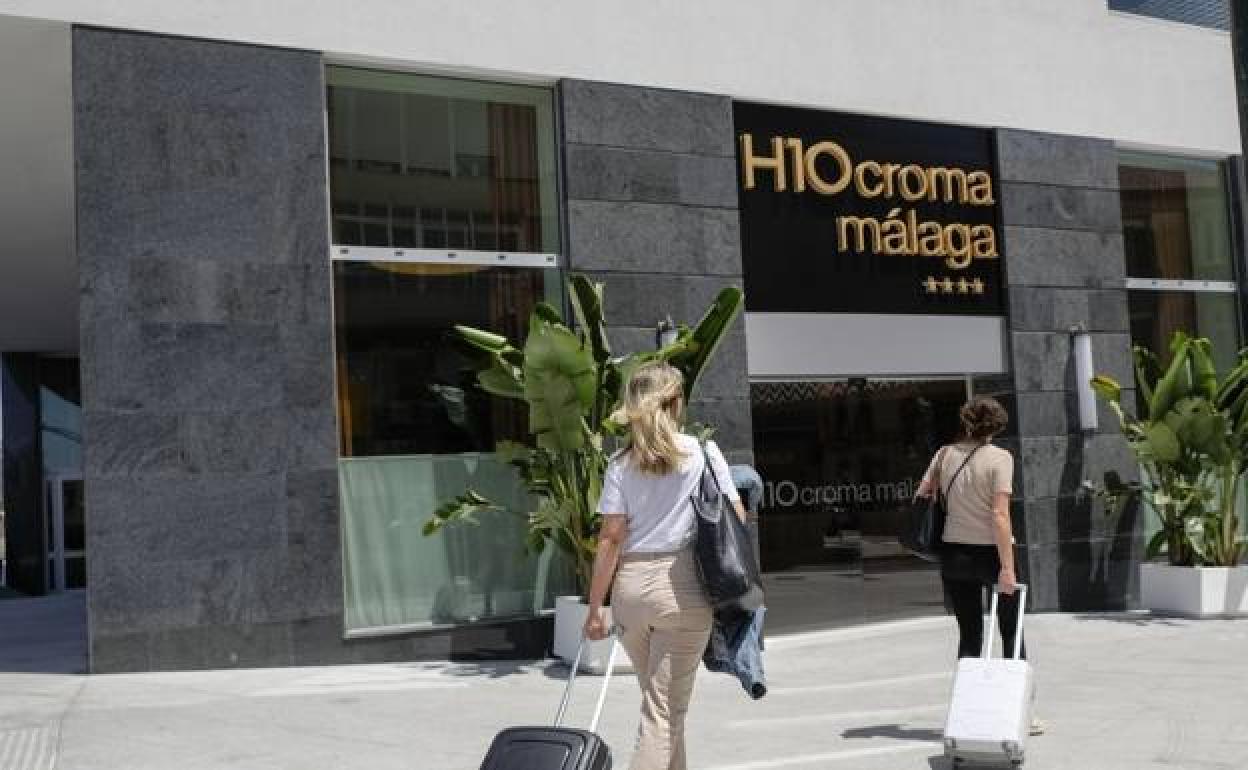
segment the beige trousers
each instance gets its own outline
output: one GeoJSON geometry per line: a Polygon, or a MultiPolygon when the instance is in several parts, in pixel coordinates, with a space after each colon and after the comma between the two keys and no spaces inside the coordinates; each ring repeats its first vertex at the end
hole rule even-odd
{"type": "Polygon", "coordinates": [[[629,770],[686,770],[684,725],[697,671],[710,634],[712,614],[697,576],[692,551],[688,549],[674,554],[625,554],[616,576],[611,601],[614,620],[621,629],[620,639],[634,666],[642,693],[641,719],[637,745],[629,770]]]}

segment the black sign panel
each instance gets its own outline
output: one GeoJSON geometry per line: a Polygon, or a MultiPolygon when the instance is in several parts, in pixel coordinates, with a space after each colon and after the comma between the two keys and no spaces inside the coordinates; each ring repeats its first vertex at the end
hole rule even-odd
{"type": "Polygon", "coordinates": [[[747,103],[734,104],[747,309],[764,312],[833,312],[958,315],[1004,315],[1001,236],[998,225],[999,192],[993,160],[992,133],[987,130],[747,103]]]}

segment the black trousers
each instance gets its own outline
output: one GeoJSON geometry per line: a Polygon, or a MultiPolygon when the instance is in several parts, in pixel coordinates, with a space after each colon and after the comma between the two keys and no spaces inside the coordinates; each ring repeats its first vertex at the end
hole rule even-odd
{"type": "MultiPolygon", "coordinates": [[[[1000,572],[1000,560],[995,546],[973,545],[950,543],[945,545],[942,552],[941,573],[947,604],[956,617],[960,633],[958,657],[976,657],[981,654],[984,634],[985,601],[1000,572]]],[[[1019,610],[1019,593],[999,596],[998,623],[1005,658],[1012,655],[1019,610]]],[[[1022,657],[1026,658],[1025,643],[1021,650],[1022,657]]]]}

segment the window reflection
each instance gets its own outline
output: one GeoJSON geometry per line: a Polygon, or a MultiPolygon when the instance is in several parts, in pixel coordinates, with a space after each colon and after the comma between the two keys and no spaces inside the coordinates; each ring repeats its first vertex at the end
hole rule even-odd
{"type": "Polygon", "coordinates": [[[941,587],[932,566],[899,548],[898,537],[915,490],[935,449],[957,436],[957,411],[966,398],[966,384],[960,380],[915,381],[854,379],[845,381],[753,383],[750,388],[756,463],[766,485],[759,519],[762,567],[768,591],[769,627],[792,630],[858,623],[869,618],[901,617],[942,611],[941,587]]]}
{"type": "Polygon", "coordinates": [[[1121,155],[1119,172],[1124,240],[1128,275],[1135,278],[1214,280],[1233,280],[1229,223],[1224,164],[1219,162],[1162,157],[1131,153],[1121,155]]]}
{"type": "Polygon", "coordinates": [[[522,403],[490,397],[477,387],[474,369],[447,337],[453,324],[463,324],[499,333],[518,343],[526,337],[528,319],[536,303],[558,289],[557,270],[459,265],[338,261],[334,264],[339,405],[343,456],[492,452],[498,439],[525,439],[527,417],[522,403]]]}
{"type": "Polygon", "coordinates": [[[343,245],[403,248],[494,250],[553,253],[557,251],[552,104],[549,90],[331,67],[328,96],[333,242],[343,245]]]}

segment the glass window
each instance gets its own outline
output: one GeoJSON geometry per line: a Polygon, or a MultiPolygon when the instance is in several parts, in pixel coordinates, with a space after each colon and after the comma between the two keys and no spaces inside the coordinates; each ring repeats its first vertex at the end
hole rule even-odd
{"type": "Polygon", "coordinates": [[[1166,358],[1174,331],[1211,338],[1218,367],[1224,372],[1233,364],[1241,339],[1237,275],[1232,246],[1225,162],[1125,152],[1119,158],[1123,234],[1127,268],[1131,340],[1166,358]]]}
{"type": "Polygon", "coordinates": [[[1131,336],[1133,342],[1165,357],[1174,332],[1180,330],[1209,338],[1213,344],[1215,361],[1219,370],[1224,373],[1234,366],[1239,345],[1237,293],[1136,290],[1128,293],[1131,336]]]}
{"type": "Polygon", "coordinates": [[[1124,241],[1127,260],[1127,272],[1130,277],[1175,280],[1209,280],[1228,281],[1234,279],[1225,170],[1223,162],[1122,153],[1119,170],[1124,241]]]}
{"type": "Polygon", "coordinates": [[[925,380],[852,379],[835,381],[755,382],[750,387],[756,464],[766,486],[759,516],[761,563],[768,595],[768,628],[795,631],[943,612],[938,573],[932,565],[904,551],[897,542],[916,490],[934,451],[957,436],[958,412],[968,393],[966,380],[925,380]]]}
{"type": "Polygon", "coordinates": [[[544,298],[560,306],[559,270],[448,264],[336,261],[334,265],[337,370],[342,455],[350,457],[492,451],[498,439],[524,440],[527,435],[527,416],[523,403],[493,398],[477,387],[474,370],[448,337],[454,323],[495,331],[515,341],[525,338],[528,319],[536,303],[544,298]]]}
{"type": "Polygon", "coordinates": [[[477,386],[474,367],[450,339],[452,325],[463,324],[493,331],[518,342],[527,336],[527,321],[539,300],[562,305],[561,271],[553,267],[558,249],[552,100],[549,90],[332,67],[328,74],[336,360],[341,449],[340,461],[346,626],[349,633],[368,634],[531,615],[547,608],[572,585],[571,573],[552,548],[539,557],[525,557],[523,513],[533,506],[513,469],[492,453],[499,439],[527,440],[527,411],[523,403],[492,398],[477,386]],[[453,525],[434,537],[424,537],[422,527],[436,507],[471,487],[509,510],[480,516],[477,525],[453,525]]]}
{"type": "Polygon", "coordinates": [[[337,245],[393,248],[492,250],[515,252],[554,253],[558,251],[557,204],[552,94],[548,89],[334,67],[327,70],[333,241],[337,245]]]}

